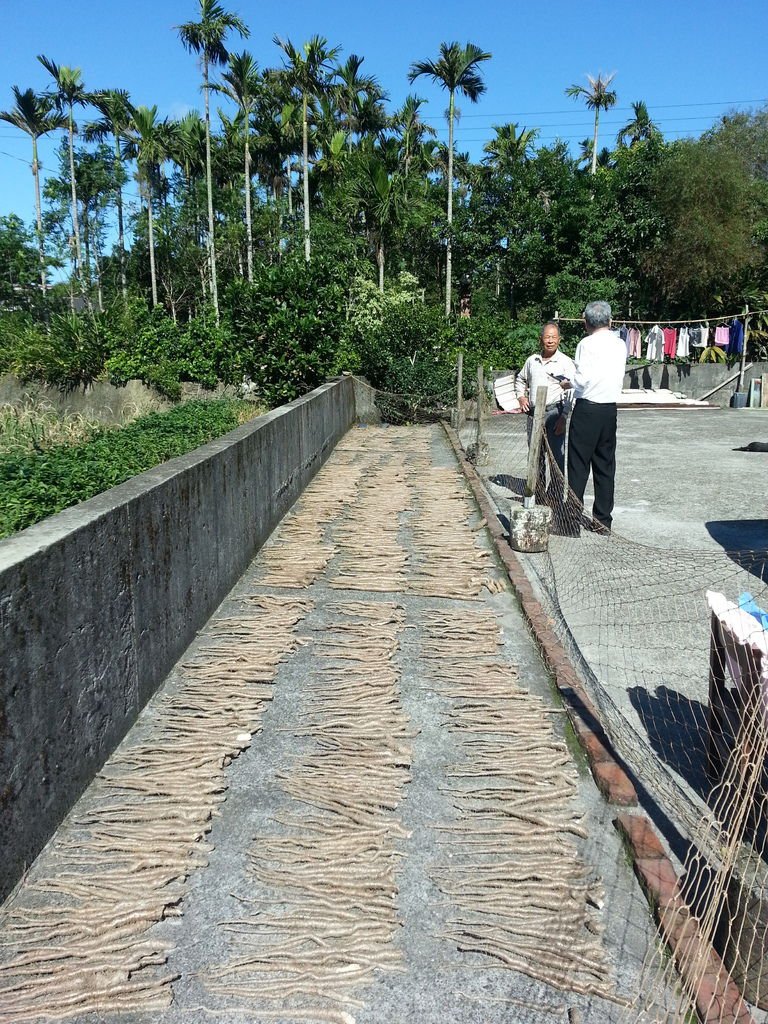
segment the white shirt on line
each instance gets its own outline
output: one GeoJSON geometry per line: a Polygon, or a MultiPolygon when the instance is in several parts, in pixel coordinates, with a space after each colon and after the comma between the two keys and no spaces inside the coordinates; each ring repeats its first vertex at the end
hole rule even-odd
{"type": "Polygon", "coordinates": [[[577,346],[575,354],[575,369],[573,395],[574,400],[583,399],[597,403],[614,403],[618,401],[622,391],[626,366],[626,346],[618,335],[608,328],[600,328],[582,339],[577,346]]]}
{"type": "Polygon", "coordinates": [[[562,376],[572,382],[575,371],[574,362],[558,348],[552,356],[547,359],[540,353],[536,353],[528,358],[515,380],[515,392],[518,398],[525,396],[529,398],[532,408],[535,403],[537,389],[543,386],[547,387],[547,406],[555,405],[562,400],[564,408],[567,412],[571,404],[570,390],[563,390],[557,380],[552,379],[556,376],[562,376]]]}

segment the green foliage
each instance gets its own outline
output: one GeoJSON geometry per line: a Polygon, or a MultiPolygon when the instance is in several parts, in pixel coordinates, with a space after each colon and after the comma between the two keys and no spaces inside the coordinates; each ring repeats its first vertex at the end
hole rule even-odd
{"type": "Polygon", "coordinates": [[[123,385],[131,378],[139,378],[173,400],[180,398],[182,381],[194,381],[212,389],[216,387],[226,349],[226,332],[215,324],[215,318],[209,310],[184,325],[177,325],[160,307],[151,310],[143,301],[133,301],[127,307],[117,306],[109,313],[109,328],[113,343],[113,354],[106,360],[106,370],[112,383],[123,385]]]}
{"type": "Polygon", "coordinates": [[[0,490],[4,494],[0,512],[0,536],[6,536],[31,525],[52,514],[95,495],[169,459],[183,454],[235,428],[244,418],[243,411],[253,409],[249,404],[224,400],[188,402],[168,412],[147,415],[122,428],[96,430],[90,440],[77,444],[56,446],[35,454],[8,454],[0,456],[0,490]]]}
{"type": "Polygon", "coordinates": [[[727,360],[726,352],[718,346],[712,345],[703,349],[699,357],[699,363],[725,363],[727,360]]]}
{"type": "Polygon", "coordinates": [[[696,309],[699,315],[705,312],[714,292],[720,289],[733,293],[735,281],[758,262],[761,253],[753,235],[754,185],[745,155],[715,138],[700,140],[682,140],[670,145],[656,172],[653,183],[655,201],[663,220],[663,232],[647,260],[647,269],[670,305],[696,309]]]}
{"type": "Polygon", "coordinates": [[[272,266],[262,265],[255,275],[253,286],[243,280],[233,282],[225,296],[223,304],[223,323],[228,335],[229,348],[222,366],[222,379],[237,383],[247,374],[257,386],[258,393],[271,405],[290,400],[323,382],[331,373],[345,318],[346,278],[344,266],[317,253],[309,264],[299,254],[272,266]]]}
{"type": "Polygon", "coordinates": [[[110,343],[109,332],[104,318],[96,315],[53,314],[47,327],[27,317],[4,316],[0,321],[0,365],[8,372],[15,374],[24,382],[36,381],[49,384],[66,391],[91,383],[102,374],[110,343]]]}
{"type": "Polygon", "coordinates": [[[33,235],[18,216],[12,214],[0,217],[0,308],[11,309],[30,309],[38,304],[32,288],[39,282],[39,263],[33,235]]]}
{"type": "Polygon", "coordinates": [[[349,316],[342,345],[337,355],[335,370],[361,373],[374,386],[384,391],[424,398],[446,394],[455,387],[457,356],[463,352],[467,393],[471,393],[473,379],[479,364],[496,369],[519,367],[538,344],[538,324],[513,324],[507,317],[493,314],[447,319],[441,307],[422,304],[418,297],[417,281],[411,274],[400,273],[397,287],[381,294],[372,282],[362,278],[354,279],[351,289],[349,316]]]}

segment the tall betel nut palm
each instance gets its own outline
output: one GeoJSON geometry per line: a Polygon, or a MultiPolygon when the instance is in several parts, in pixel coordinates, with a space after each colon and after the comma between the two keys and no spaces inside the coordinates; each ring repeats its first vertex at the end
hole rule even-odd
{"type": "Polygon", "coordinates": [[[16,101],[13,110],[0,112],[0,119],[13,125],[30,136],[32,143],[32,163],[31,167],[35,186],[36,218],[42,294],[45,295],[47,288],[40,188],[40,181],[37,142],[38,138],[52,131],[66,127],[67,119],[63,114],[54,111],[54,100],[49,96],[36,94],[32,89],[20,90],[15,84],[12,89],[16,101]]]}
{"type": "Polygon", "coordinates": [[[592,149],[591,175],[596,173],[598,154],[598,134],[599,114],[601,110],[607,111],[617,103],[617,92],[610,88],[616,73],[604,75],[600,72],[597,77],[587,74],[588,86],[573,84],[564,91],[566,95],[575,98],[583,98],[587,108],[594,111],[594,129],[592,149]]]}
{"type": "Polygon", "coordinates": [[[273,42],[283,50],[286,59],[284,73],[289,85],[300,95],[302,111],[302,169],[305,259],[309,263],[311,256],[309,194],[309,155],[308,122],[310,104],[330,88],[330,79],[340,47],[329,47],[327,39],[316,35],[304,44],[300,51],[290,41],[275,37],[273,42]]]}
{"type": "Polygon", "coordinates": [[[219,321],[219,309],[215,249],[213,196],[210,133],[210,68],[226,64],[229,55],[224,43],[228,32],[233,31],[247,38],[249,30],[241,18],[227,11],[215,0],[199,0],[200,18],[199,22],[189,22],[178,26],[179,37],[185,49],[198,55],[201,61],[205,107],[206,171],[208,214],[208,243],[211,279],[211,294],[217,322],[219,321]]]}
{"type": "Polygon", "coordinates": [[[245,214],[247,239],[247,271],[249,283],[253,281],[253,246],[251,200],[251,119],[261,87],[262,82],[257,63],[249,52],[244,51],[240,54],[230,54],[227,71],[221,75],[223,84],[215,86],[216,91],[225,95],[235,103],[243,123],[244,145],[245,214]]]}
{"type": "Polygon", "coordinates": [[[158,305],[158,295],[155,253],[153,199],[156,186],[160,178],[162,164],[169,159],[178,146],[178,124],[167,119],[158,119],[156,106],[149,108],[141,106],[134,109],[131,124],[127,129],[124,150],[125,157],[136,160],[141,191],[147,203],[148,246],[149,252],[152,299],[153,307],[158,305]]]}
{"type": "Polygon", "coordinates": [[[85,291],[82,273],[82,258],[74,160],[74,135],[76,128],[74,120],[74,106],[86,106],[89,101],[89,97],[85,90],[80,69],[59,65],[43,55],[39,55],[38,60],[52,76],[55,82],[56,90],[53,99],[59,111],[66,111],[67,117],[66,125],[68,129],[70,185],[71,193],[71,209],[74,239],[75,267],[75,275],[80,283],[81,291],[85,291]]]}
{"type": "Polygon", "coordinates": [[[95,93],[91,98],[92,103],[103,116],[98,120],[85,125],[85,139],[103,141],[109,136],[113,136],[116,171],[116,204],[118,219],[118,245],[120,265],[121,288],[124,299],[127,299],[127,287],[122,187],[123,182],[121,145],[131,124],[134,110],[126,90],[112,89],[95,93]]]}
{"type": "Polygon", "coordinates": [[[451,273],[452,253],[451,230],[453,215],[453,168],[455,97],[457,92],[475,103],[487,89],[478,70],[479,64],[490,59],[492,55],[469,42],[462,48],[458,42],[440,43],[440,57],[436,60],[419,61],[412,64],[408,74],[409,83],[413,83],[420,76],[424,75],[449,92],[448,124],[448,190],[447,211],[448,233],[446,252],[446,315],[450,315],[451,303],[451,273]]]}
{"type": "Polygon", "coordinates": [[[633,117],[621,128],[616,137],[617,145],[632,147],[643,141],[648,141],[661,136],[661,132],[651,118],[646,104],[643,100],[631,103],[633,117]]]}

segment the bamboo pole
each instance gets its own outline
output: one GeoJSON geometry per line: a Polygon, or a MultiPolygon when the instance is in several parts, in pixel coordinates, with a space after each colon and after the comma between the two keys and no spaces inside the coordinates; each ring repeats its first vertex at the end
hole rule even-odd
{"type": "Polygon", "coordinates": [[[463,353],[459,352],[458,356],[457,375],[457,429],[463,425],[464,417],[463,377],[463,353]]]}
{"type": "Polygon", "coordinates": [[[539,462],[546,410],[547,387],[543,386],[536,389],[532,430],[530,440],[528,460],[528,469],[525,494],[526,498],[534,498],[539,471],[539,462]]]}
{"type": "Polygon", "coordinates": [[[740,365],[739,378],[737,388],[738,393],[743,391],[746,358],[749,327],[749,306],[746,304],[744,316],[744,334],[740,365]]]}
{"type": "Polygon", "coordinates": [[[477,369],[477,422],[476,445],[476,465],[483,465],[487,463],[489,458],[489,449],[485,437],[485,392],[484,369],[481,363],[477,369]]]}

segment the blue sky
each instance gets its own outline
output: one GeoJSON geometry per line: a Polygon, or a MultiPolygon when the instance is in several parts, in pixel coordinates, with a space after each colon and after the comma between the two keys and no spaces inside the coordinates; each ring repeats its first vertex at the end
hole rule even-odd
{"type": "MultiPolygon", "coordinates": [[[[262,67],[280,63],[273,35],[289,36],[296,45],[316,33],[367,59],[363,69],[376,75],[396,105],[411,89],[405,78],[411,61],[436,56],[440,41],[471,41],[494,54],[483,70],[488,90],[478,104],[460,103],[463,114],[457,132],[457,147],[478,157],[495,124],[513,120],[527,127],[540,126],[542,142],[560,136],[575,143],[590,133],[592,120],[581,104],[564,96],[568,84],[584,82],[586,72],[617,72],[618,107],[603,117],[602,140],[607,141],[627,118],[630,102],[643,98],[668,138],[699,133],[731,107],[752,108],[768,100],[765,47],[768,30],[767,0],[708,0],[671,3],[667,0],[579,0],[488,0],[483,4],[452,0],[392,1],[388,4],[259,0],[224,0],[225,6],[241,15],[252,30],[249,41],[231,40],[232,49],[247,46],[262,67]]],[[[162,114],[177,116],[202,105],[196,61],[180,47],[174,26],[196,17],[196,0],[0,0],[3,29],[0,45],[0,109],[12,107],[11,85],[44,89],[50,80],[35,58],[38,53],[81,68],[87,88],[125,87],[136,104],[157,104],[162,114]]],[[[0,121],[0,214],[15,212],[31,223],[34,213],[29,141],[12,127],[0,121]]],[[[430,101],[427,113],[436,127],[444,125],[445,96],[422,78],[414,88],[430,101]]],[[[53,168],[52,142],[42,141],[43,173],[53,168]]]]}

